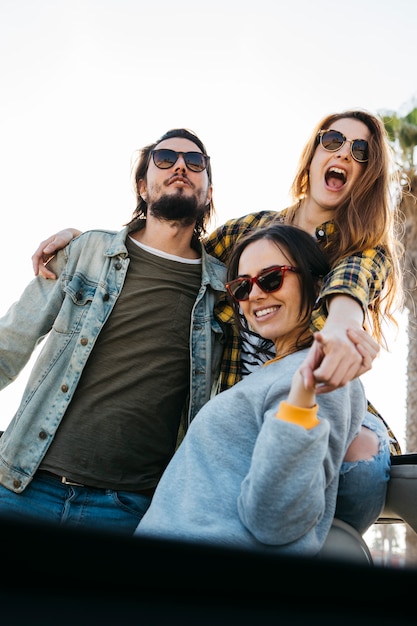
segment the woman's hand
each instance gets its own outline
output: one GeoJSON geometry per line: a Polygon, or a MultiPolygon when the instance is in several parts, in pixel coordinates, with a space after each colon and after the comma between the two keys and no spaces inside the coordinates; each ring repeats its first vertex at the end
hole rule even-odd
{"type": "Polygon", "coordinates": [[[72,228],[68,228],[60,231],[41,242],[32,257],[32,263],[35,276],[40,275],[48,279],[56,279],[56,275],[46,267],[47,265],[54,256],[57,251],[63,248],[74,238],[81,234],[82,231],[72,228]]]}
{"type": "Polygon", "coordinates": [[[377,342],[362,328],[363,320],[363,312],[361,306],[353,297],[343,294],[337,294],[328,299],[328,317],[321,331],[315,333],[313,344],[302,366],[301,371],[306,383],[311,384],[313,379],[317,385],[316,394],[325,393],[344,386],[350,381],[370,370],[374,359],[379,352],[380,348],[377,342]]]}
{"type": "Polygon", "coordinates": [[[365,331],[359,328],[348,328],[345,333],[336,332],[327,334],[323,331],[315,333],[313,343],[305,360],[300,369],[306,385],[311,385],[314,379],[316,386],[316,394],[325,393],[344,386],[350,381],[370,370],[372,366],[373,361],[381,349],[376,341],[365,331]]]}

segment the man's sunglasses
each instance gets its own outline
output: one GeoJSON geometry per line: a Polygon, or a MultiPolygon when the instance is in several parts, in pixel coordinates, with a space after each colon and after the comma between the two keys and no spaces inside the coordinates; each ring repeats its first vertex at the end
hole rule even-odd
{"type": "Polygon", "coordinates": [[[368,161],[368,141],[361,139],[348,140],[341,132],[331,129],[329,130],[320,130],[318,134],[320,143],[325,150],[332,152],[339,150],[347,141],[349,142],[352,156],[357,162],[363,163],[368,161]]]}
{"type": "Polygon", "coordinates": [[[269,293],[277,291],[283,286],[285,273],[288,271],[295,272],[299,271],[296,267],[287,265],[271,267],[260,272],[257,276],[251,277],[239,277],[227,283],[226,287],[230,295],[237,301],[245,301],[249,299],[249,295],[255,282],[262,291],[269,293]]]}
{"type": "Polygon", "coordinates": [[[201,172],[207,168],[210,157],[200,152],[193,151],[187,152],[180,152],[169,149],[162,148],[151,151],[154,163],[159,169],[168,169],[174,166],[180,156],[183,157],[186,167],[190,170],[196,172],[201,172]]]}

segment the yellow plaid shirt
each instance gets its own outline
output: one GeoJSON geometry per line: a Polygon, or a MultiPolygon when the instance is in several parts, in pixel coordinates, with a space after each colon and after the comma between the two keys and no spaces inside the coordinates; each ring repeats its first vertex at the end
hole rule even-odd
{"type": "MultiPolygon", "coordinates": [[[[369,304],[381,293],[391,266],[382,247],[376,247],[346,258],[339,262],[335,268],[331,270],[324,280],[319,299],[313,312],[311,325],[313,332],[322,329],[327,317],[326,298],[333,294],[344,294],[355,298],[362,307],[365,316],[369,304]]],[[[288,210],[286,209],[280,212],[270,211],[257,212],[238,218],[229,220],[213,232],[204,242],[207,252],[227,264],[230,253],[234,245],[240,238],[256,228],[262,228],[275,221],[285,223],[288,210]]],[[[241,379],[240,359],[241,343],[240,333],[234,321],[233,310],[226,296],[217,303],[215,313],[225,330],[226,340],[222,363],[218,390],[222,391],[231,387],[241,379]]],[[[328,221],[316,227],[316,239],[325,248],[329,238],[335,231],[334,222],[328,221]]],[[[391,446],[391,454],[401,454],[400,446],[389,426],[369,401],[368,408],[384,422],[392,441],[391,446]]]]}

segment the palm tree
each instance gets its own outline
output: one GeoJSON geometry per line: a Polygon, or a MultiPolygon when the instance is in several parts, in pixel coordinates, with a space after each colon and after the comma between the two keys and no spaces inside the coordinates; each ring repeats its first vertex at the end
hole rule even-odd
{"type": "MultiPolygon", "coordinates": [[[[399,117],[394,113],[385,113],[382,118],[398,160],[398,167],[402,175],[403,191],[399,205],[399,210],[404,219],[404,229],[402,235],[402,242],[405,248],[404,269],[405,307],[408,314],[408,346],[407,369],[406,410],[406,427],[405,431],[406,447],[406,452],[417,452],[417,170],[415,160],[417,141],[417,108],[413,108],[405,117],[399,117]]],[[[417,535],[407,526],[406,533],[406,563],[415,564],[417,560],[417,535]]]]}

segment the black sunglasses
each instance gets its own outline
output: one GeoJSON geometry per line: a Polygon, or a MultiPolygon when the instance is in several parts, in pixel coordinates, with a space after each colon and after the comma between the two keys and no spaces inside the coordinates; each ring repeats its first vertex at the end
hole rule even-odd
{"type": "Polygon", "coordinates": [[[159,169],[168,169],[174,166],[180,156],[183,157],[186,167],[190,170],[196,172],[201,172],[207,168],[210,157],[200,152],[193,151],[187,152],[179,152],[171,149],[159,148],[151,151],[154,163],[159,169]]]}
{"type": "Polygon", "coordinates": [[[368,161],[368,141],[361,139],[348,140],[341,132],[331,129],[329,130],[320,130],[318,134],[320,143],[325,150],[332,152],[339,150],[347,141],[350,142],[350,146],[352,157],[358,162],[363,163],[368,161]]]}
{"type": "Polygon", "coordinates": [[[251,277],[239,277],[227,283],[226,287],[230,295],[237,301],[244,301],[248,299],[254,283],[256,283],[261,290],[267,293],[278,291],[283,285],[285,273],[288,271],[295,272],[299,271],[296,267],[287,265],[271,267],[260,272],[257,276],[251,277]]]}

